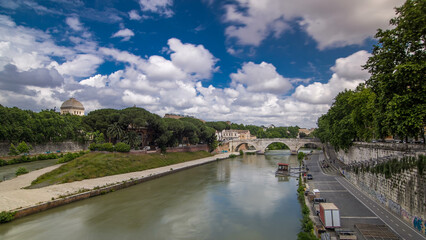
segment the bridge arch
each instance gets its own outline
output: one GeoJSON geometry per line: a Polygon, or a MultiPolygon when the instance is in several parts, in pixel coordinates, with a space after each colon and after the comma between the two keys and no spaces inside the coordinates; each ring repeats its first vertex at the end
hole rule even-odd
{"type": "Polygon", "coordinates": [[[233,151],[237,152],[241,150],[258,150],[255,146],[250,143],[245,142],[241,142],[243,143],[238,144],[233,151]]]}
{"type": "Polygon", "coordinates": [[[259,151],[263,151],[263,153],[266,149],[271,143],[278,142],[282,143],[286,145],[290,148],[292,154],[297,154],[297,151],[303,146],[307,143],[315,143],[318,147],[322,147],[322,143],[317,139],[308,139],[288,138],[267,138],[263,139],[241,140],[231,140],[229,143],[230,151],[236,151],[237,147],[238,146],[244,143],[248,144],[249,145],[253,145],[254,148],[259,151]]]}
{"type": "Polygon", "coordinates": [[[268,148],[268,150],[282,150],[280,149],[286,150],[290,150],[290,147],[286,144],[282,142],[274,142],[270,143],[267,147],[266,145],[265,152],[268,148]],[[278,149],[273,149],[276,148],[278,149]]]}

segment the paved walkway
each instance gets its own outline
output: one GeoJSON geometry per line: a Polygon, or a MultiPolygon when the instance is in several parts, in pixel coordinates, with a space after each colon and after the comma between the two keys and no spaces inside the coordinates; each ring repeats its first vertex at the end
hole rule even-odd
{"type": "Polygon", "coordinates": [[[133,179],[142,179],[142,178],[167,172],[172,168],[176,170],[215,161],[215,160],[228,158],[231,153],[226,153],[224,154],[220,154],[210,157],[186,162],[148,170],[123,174],[115,175],[92,179],[88,179],[69,183],[53,185],[37,189],[23,189],[24,187],[29,186],[34,179],[43,174],[51,171],[59,167],[60,165],[53,166],[34,171],[0,183],[0,211],[8,211],[37,205],[57,198],[61,196],[73,194],[84,189],[90,190],[96,188],[114,184],[133,179]]]}

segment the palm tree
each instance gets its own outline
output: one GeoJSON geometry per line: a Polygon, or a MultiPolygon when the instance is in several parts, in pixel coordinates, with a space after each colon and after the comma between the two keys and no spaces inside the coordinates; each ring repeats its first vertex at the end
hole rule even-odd
{"type": "Polygon", "coordinates": [[[123,138],[123,142],[131,146],[132,149],[134,149],[142,144],[142,140],[140,135],[139,135],[134,131],[129,131],[123,138]]]}
{"type": "Polygon", "coordinates": [[[107,132],[107,133],[109,137],[111,143],[111,138],[113,138],[117,140],[119,140],[124,136],[124,132],[118,123],[119,122],[115,122],[108,127],[107,132]]]}

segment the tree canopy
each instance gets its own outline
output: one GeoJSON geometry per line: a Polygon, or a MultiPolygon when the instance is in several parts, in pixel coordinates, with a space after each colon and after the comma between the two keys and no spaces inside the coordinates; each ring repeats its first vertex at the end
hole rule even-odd
{"type": "Polygon", "coordinates": [[[363,67],[371,73],[371,77],[354,91],[345,91],[338,94],[329,111],[318,119],[318,128],[315,132],[315,136],[319,137],[324,142],[329,142],[338,149],[346,149],[351,145],[353,140],[363,140],[367,141],[373,138],[383,138],[390,135],[400,138],[413,138],[424,137],[424,133],[426,110],[426,85],[424,79],[426,75],[426,1],[407,0],[404,5],[396,9],[397,16],[389,22],[395,27],[388,30],[378,29],[376,36],[378,42],[373,49],[372,55],[363,67]]]}
{"type": "Polygon", "coordinates": [[[394,28],[387,30],[379,29],[375,37],[378,39],[378,43],[374,47],[372,54],[364,67],[371,73],[371,77],[367,82],[367,84],[377,96],[375,103],[378,111],[377,116],[378,134],[383,137],[389,134],[396,135],[403,137],[418,137],[425,125],[426,107],[426,86],[425,82],[426,70],[426,1],[407,0],[404,5],[396,9],[397,16],[389,22],[394,28]]]}
{"type": "Polygon", "coordinates": [[[38,113],[27,110],[23,110],[15,107],[11,108],[0,106],[0,140],[17,143],[22,141],[35,143],[56,142],[67,140],[73,140],[80,141],[84,138],[82,121],[82,117],[73,115],[61,115],[53,110],[43,110],[38,113]]]}

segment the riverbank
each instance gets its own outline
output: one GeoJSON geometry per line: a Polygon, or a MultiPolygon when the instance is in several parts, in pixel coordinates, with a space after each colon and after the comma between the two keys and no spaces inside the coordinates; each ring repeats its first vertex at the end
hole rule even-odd
{"type": "Polygon", "coordinates": [[[8,181],[0,182],[0,212],[5,211],[16,211],[15,219],[21,217],[44,210],[105,193],[133,185],[138,183],[186,169],[215,161],[221,159],[227,158],[233,153],[219,154],[214,156],[186,162],[153,169],[116,175],[61,184],[53,185],[36,189],[23,189],[31,184],[32,181],[44,173],[49,172],[61,166],[57,165],[31,172],[8,181]]]}

